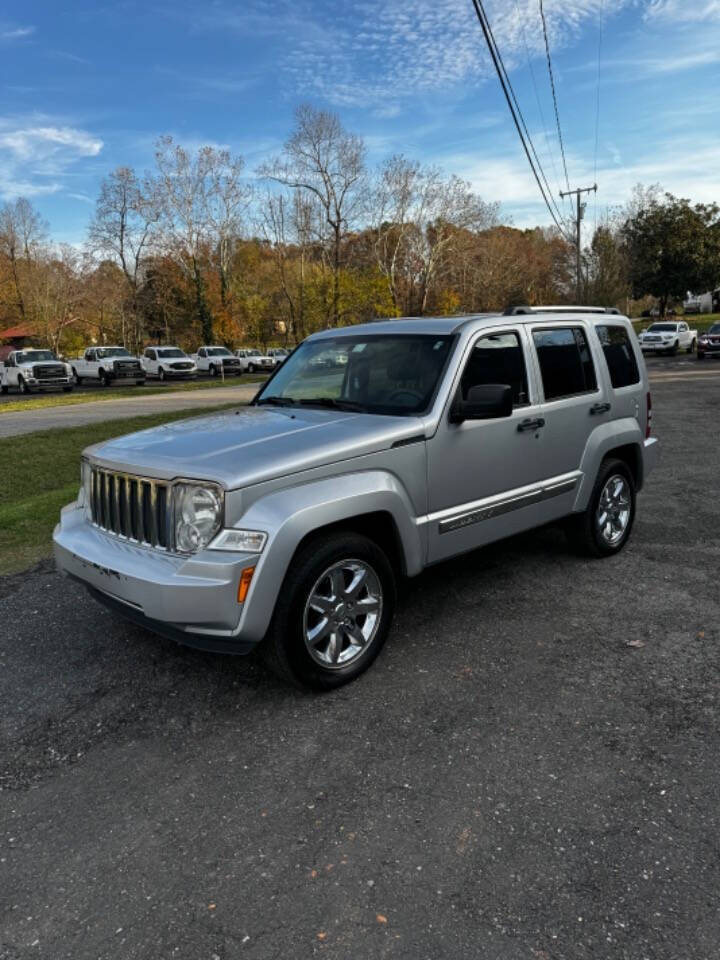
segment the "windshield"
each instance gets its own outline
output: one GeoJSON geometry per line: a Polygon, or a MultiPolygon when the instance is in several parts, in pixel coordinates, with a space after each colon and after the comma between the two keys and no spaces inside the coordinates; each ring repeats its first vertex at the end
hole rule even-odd
{"type": "Polygon", "coordinates": [[[232,356],[231,352],[226,348],[217,347],[207,348],[207,356],[232,356]]]}
{"type": "Polygon", "coordinates": [[[247,351],[246,350],[246,355],[249,356],[259,356],[261,355],[259,350],[255,349],[251,349],[247,351]]]}
{"type": "Polygon", "coordinates": [[[168,358],[182,358],[186,356],[183,351],[178,348],[165,348],[163,349],[158,349],[157,353],[159,357],[168,358]]]}
{"type": "Polygon", "coordinates": [[[677,324],[671,323],[655,323],[648,328],[648,332],[676,332],[677,324]]]}
{"type": "Polygon", "coordinates": [[[415,335],[372,335],[360,337],[347,336],[306,341],[286,361],[258,397],[258,404],[325,406],[379,414],[408,415],[422,412],[428,408],[434,396],[453,341],[451,336],[415,335]]]}
{"type": "Polygon", "coordinates": [[[132,355],[126,349],[114,347],[112,348],[103,348],[97,350],[97,356],[99,359],[115,357],[129,357],[132,355]]]}
{"type": "Polygon", "coordinates": [[[713,334],[720,334],[720,324],[714,324],[709,328],[708,333],[713,334]]]}
{"type": "Polygon", "coordinates": [[[35,350],[31,351],[26,351],[16,355],[16,361],[18,364],[27,363],[31,363],[47,361],[56,361],[56,358],[52,351],[44,350],[35,350]]]}

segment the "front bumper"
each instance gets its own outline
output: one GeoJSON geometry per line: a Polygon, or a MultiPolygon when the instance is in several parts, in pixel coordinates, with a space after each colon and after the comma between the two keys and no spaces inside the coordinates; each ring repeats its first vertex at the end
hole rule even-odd
{"type": "Polygon", "coordinates": [[[61,378],[49,378],[45,379],[27,378],[26,383],[29,388],[43,390],[57,387],[61,388],[71,386],[74,382],[71,377],[65,377],[61,378]]]}
{"type": "Polygon", "coordinates": [[[166,379],[195,379],[197,376],[197,369],[187,370],[166,370],[164,372],[166,379]]]}
{"type": "Polygon", "coordinates": [[[657,343],[641,343],[641,350],[644,352],[665,352],[673,349],[674,345],[674,342],[661,342],[657,343]]]}
{"type": "Polygon", "coordinates": [[[244,610],[256,585],[254,578],[245,606],[237,602],[238,586],[243,569],[258,565],[258,555],[213,551],[205,551],[191,557],[172,555],[104,533],[89,522],[82,507],[75,503],[64,508],[53,536],[56,563],[61,572],[81,582],[99,601],[124,617],[154,632],[189,646],[216,652],[246,654],[255,646],[257,639],[242,635],[242,623],[244,610]]]}

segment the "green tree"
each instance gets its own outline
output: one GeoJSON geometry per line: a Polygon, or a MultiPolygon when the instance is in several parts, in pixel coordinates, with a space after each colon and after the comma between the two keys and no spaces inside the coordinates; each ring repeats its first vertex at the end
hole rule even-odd
{"type": "Polygon", "coordinates": [[[659,300],[660,315],[664,317],[670,298],[682,298],[688,290],[703,291],[712,288],[720,276],[720,208],[714,204],[691,204],[687,199],[678,199],[667,192],[661,200],[654,199],[624,222],[622,233],[628,252],[629,275],[635,297],[650,293],[659,300]]]}

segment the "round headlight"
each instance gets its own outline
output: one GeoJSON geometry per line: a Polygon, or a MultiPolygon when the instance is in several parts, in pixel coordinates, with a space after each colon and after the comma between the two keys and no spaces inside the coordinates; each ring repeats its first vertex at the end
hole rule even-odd
{"type": "Polygon", "coordinates": [[[175,488],[175,546],[182,553],[193,553],[203,549],[213,538],[220,527],[222,519],[222,499],[219,491],[211,487],[188,484],[178,484],[175,488]]]}

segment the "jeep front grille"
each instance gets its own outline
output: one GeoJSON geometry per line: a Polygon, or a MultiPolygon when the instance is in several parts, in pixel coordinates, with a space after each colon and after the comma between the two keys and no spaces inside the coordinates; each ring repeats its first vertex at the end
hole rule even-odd
{"type": "Polygon", "coordinates": [[[92,522],[101,529],[131,541],[165,549],[169,547],[171,515],[168,484],[163,481],[139,477],[91,466],[90,505],[92,522]]]}

